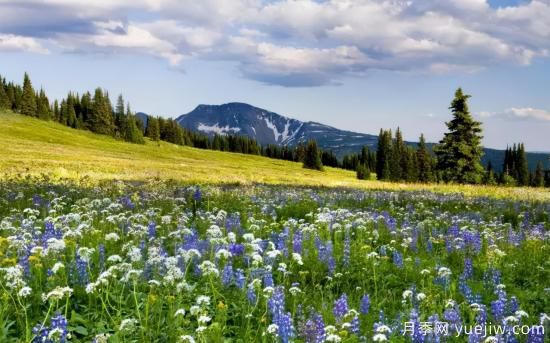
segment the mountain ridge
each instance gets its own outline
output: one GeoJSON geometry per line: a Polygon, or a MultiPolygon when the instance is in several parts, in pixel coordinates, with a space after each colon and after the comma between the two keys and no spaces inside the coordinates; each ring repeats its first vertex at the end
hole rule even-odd
{"type": "MultiPolygon", "coordinates": [[[[322,123],[311,121],[302,121],[242,102],[232,102],[219,105],[200,104],[190,112],[179,116],[175,119],[178,124],[187,129],[204,133],[212,137],[216,134],[228,134],[245,135],[253,138],[263,145],[271,144],[295,146],[299,143],[312,139],[316,140],[320,148],[324,150],[331,150],[340,158],[347,154],[359,152],[363,146],[367,146],[372,150],[376,149],[378,136],[376,135],[339,129],[322,123]]],[[[501,168],[504,158],[504,150],[489,148],[484,148],[485,153],[481,161],[486,165],[490,160],[496,171],[501,168]]],[[[542,161],[545,167],[550,153],[532,152],[527,152],[528,165],[530,169],[535,169],[537,162],[542,161]]],[[[407,145],[416,146],[417,142],[407,141],[407,145]]],[[[427,145],[431,147],[436,144],[432,142],[427,145]]]]}

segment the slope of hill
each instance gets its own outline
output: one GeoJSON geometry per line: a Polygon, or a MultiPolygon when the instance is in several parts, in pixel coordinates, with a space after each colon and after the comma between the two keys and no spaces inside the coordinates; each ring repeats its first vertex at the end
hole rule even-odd
{"type": "Polygon", "coordinates": [[[0,145],[3,149],[0,153],[0,178],[29,175],[36,176],[44,174],[54,178],[80,179],[88,177],[92,182],[102,180],[145,180],[150,178],[171,179],[185,183],[238,183],[243,184],[264,183],[303,186],[350,187],[365,189],[408,190],[426,190],[440,192],[461,192],[467,195],[478,196],[507,197],[550,200],[550,194],[547,190],[477,186],[404,184],[357,180],[354,172],[331,168],[327,168],[322,172],[304,169],[300,163],[271,159],[259,156],[238,154],[179,146],[163,142],[158,143],[147,140],[145,146],[118,141],[108,136],[98,135],[87,131],[77,130],[52,122],[48,122],[0,110],[0,145]]]}
{"type": "MultiPolygon", "coordinates": [[[[316,122],[304,122],[286,117],[279,114],[243,103],[230,103],[221,105],[199,105],[190,113],[179,116],[176,120],[182,126],[191,130],[203,132],[209,135],[220,134],[237,134],[252,137],[262,144],[294,145],[314,138],[323,150],[332,150],[340,158],[346,154],[359,152],[364,145],[368,146],[372,149],[376,149],[377,143],[377,136],[373,135],[342,130],[316,122]]],[[[490,160],[497,171],[501,168],[504,158],[504,150],[486,148],[482,162],[486,165],[490,160]]],[[[526,153],[530,169],[534,170],[538,161],[546,162],[550,155],[543,153],[526,153]]],[[[416,146],[416,142],[407,142],[407,144],[416,146]]]]}

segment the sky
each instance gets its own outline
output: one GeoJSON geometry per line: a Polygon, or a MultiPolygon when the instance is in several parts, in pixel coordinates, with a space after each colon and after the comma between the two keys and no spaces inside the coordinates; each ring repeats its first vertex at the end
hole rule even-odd
{"type": "Polygon", "coordinates": [[[81,92],[100,86],[115,96],[122,93],[134,110],[169,117],[189,112],[199,104],[220,104],[234,101],[245,102],[292,118],[315,121],[353,131],[377,134],[380,128],[401,128],[407,140],[417,140],[421,132],[433,143],[441,138],[451,117],[448,108],[457,87],[471,95],[470,109],[476,118],[483,122],[485,147],[503,148],[516,142],[524,142],[528,151],[550,151],[550,0],[200,0],[0,0],[0,74],[9,80],[22,82],[23,73],[28,71],[35,87],[43,87],[51,98],[62,98],[69,90],[81,92]]]}

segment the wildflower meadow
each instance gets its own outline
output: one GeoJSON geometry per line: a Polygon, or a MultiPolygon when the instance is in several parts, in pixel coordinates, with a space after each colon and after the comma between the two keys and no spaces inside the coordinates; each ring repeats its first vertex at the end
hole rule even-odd
{"type": "Polygon", "coordinates": [[[308,342],[544,342],[550,331],[550,203],[422,192],[372,191],[274,186],[218,186],[182,185],[166,182],[130,183],[117,182],[88,186],[33,180],[0,182],[0,342],[308,342]]]}

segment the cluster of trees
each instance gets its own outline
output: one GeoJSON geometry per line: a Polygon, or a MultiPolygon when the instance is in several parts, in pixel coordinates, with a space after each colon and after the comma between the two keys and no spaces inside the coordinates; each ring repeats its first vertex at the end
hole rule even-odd
{"type": "Polygon", "coordinates": [[[379,136],[376,157],[376,171],[378,179],[389,181],[420,182],[431,182],[435,180],[433,172],[434,160],[426,145],[425,140],[423,135],[421,135],[417,150],[404,142],[401,130],[398,128],[393,138],[391,130],[381,130],[379,136]]]}
{"type": "Polygon", "coordinates": [[[491,163],[489,163],[486,169],[485,179],[484,183],[491,184],[498,184],[539,187],[550,186],[550,179],[547,178],[550,176],[550,171],[545,171],[542,162],[538,161],[535,171],[530,171],[528,165],[525,148],[522,142],[506,148],[502,170],[499,174],[495,172],[491,163]]]}
{"type": "Polygon", "coordinates": [[[446,123],[448,131],[431,152],[421,134],[417,147],[413,147],[405,142],[401,131],[398,127],[393,136],[391,130],[380,130],[376,151],[370,151],[368,146],[364,146],[360,153],[347,155],[340,161],[332,151],[321,151],[314,140],[299,144],[293,147],[272,145],[262,146],[255,140],[246,136],[230,135],[216,135],[212,137],[183,128],[175,120],[152,116],[140,117],[133,113],[120,94],[113,108],[108,92],[97,87],[92,95],[89,91],[81,95],[70,92],[64,99],[51,103],[43,89],[35,90],[29,77],[25,72],[22,86],[6,80],[0,76],[0,109],[9,109],[21,114],[46,120],[52,120],[73,128],[87,130],[133,143],[144,144],[144,136],[154,141],[162,141],[199,148],[266,156],[270,158],[301,162],[305,168],[323,170],[323,165],[357,171],[358,179],[368,179],[373,171],[379,180],[407,182],[439,182],[499,184],[541,187],[550,185],[550,170],[545,170],[540,160],[535,171],[529,171],[524,145],[520,143],[506,149],[502,171],[497,174],[490,163],[485,169],[481,164],[483,150],[481,145],[482,135],[481,123],[474,120],[469,111],[467,101],[469,97],[459,87],[450,106],[453,117],[451,121],[446,123]]]}
{"type": "Polygon", "coordinates": [[[119,95],[115,109],[111,103],[108,93],[100,88],[95,89],[93,96],[88,91],[81,96],[71,92],[61,101],[56,100],[51,104],[43,89],[35,91],[29,76],[25,73],[22,87],[11,82],[7,84],[5,79],[0,77],[0,108],[9,109],[27,116],[34,117],[45,120],[53,120],[73,128],[89,130],[96,133],[108,135],[134,143],[144,143],[143,134],[139,128],[138,121],[128,106],[124,106],[124,99],[119,95]]]}

